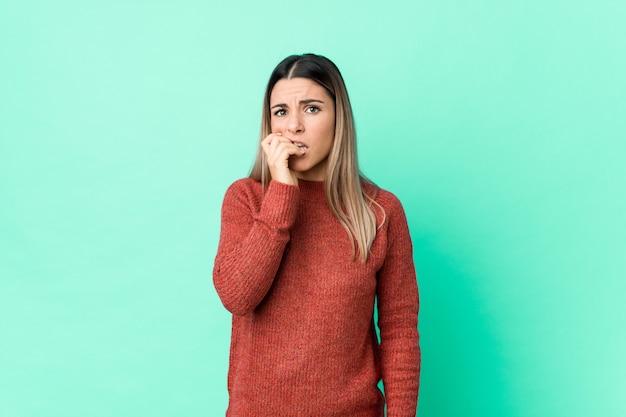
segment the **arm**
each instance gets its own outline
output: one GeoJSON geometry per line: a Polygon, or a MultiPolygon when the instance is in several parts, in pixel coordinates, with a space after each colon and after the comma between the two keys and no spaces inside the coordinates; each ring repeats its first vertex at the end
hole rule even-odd
{"type": "Polygon", "coordinates": [[[259,210],[255,209],[252,197],[239,183],[233,184],[226,193],[223,204],[221,230],[218,249],[214,264],[213,277],[215,288],[225,307],[234,314],[243,315],[252,311],[264,298],[272,284],[281,261],[284,249],[290,238],[289,231],[296,218],[299,192],[297,186],[271,181],[265,193],[259,210]]]}
{"type": "Polygon", "coordinates": [[[419,344],[419,336],[417,328],[417,318],[419,307],[419,297],[413,260],[412,245],[405,214],[399,201],[394,196],[392,203],[387,211],[388,226],[387,235],[388,246],[386,258],[378,274],[377,294],[378,298],[378,321],[381,338],[380,353],[382,376],[387,404],[387,417],[415,417],[416,413],[419,384],[421,354],[419,344]]]}

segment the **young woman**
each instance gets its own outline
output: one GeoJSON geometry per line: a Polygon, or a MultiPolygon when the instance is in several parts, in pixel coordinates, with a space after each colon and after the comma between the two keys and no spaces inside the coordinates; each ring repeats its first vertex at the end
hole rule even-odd
{"type": "Polygon", "coordinates": [[[388,416],[415,416],[419,384],[420,360],[417,325],[419,301],[408,226],[402,206],[394,195],[375,186],[360,174],[357,163],[354,122],[347,92],[340,72],[329,59],[317,55],[288,56],[273,71],[266,90],[263,110],[261,138],[256,161],[249,177],[234,182],[225,194],[222,211],[222,227],[213,275],[215,287],[224,305],[233,315],[228,387],[230,399],[226,416],[383,417],[385,404],[388,416]],[[374,320],[375,299],[378,311],[379,343],[374,320]],[[376,385],[383,379],[384,396],[376,385]]]}

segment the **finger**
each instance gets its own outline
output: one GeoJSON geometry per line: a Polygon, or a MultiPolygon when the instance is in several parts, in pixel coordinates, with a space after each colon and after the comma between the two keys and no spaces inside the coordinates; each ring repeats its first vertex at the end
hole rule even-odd
{"type": "Polygon", "coordinates": [[[301,149],[289,142],[281,142],[275,141],[265,149],[268,164],[272,166],[278,166],[287,167],[289,158],[293,155],[302,155],[301,149]]]}
{"type": "Polygon", "coordinates": [[[273,142],[271,146],[276,152],[286,152],[290,155],[296,155],[304,153],[304,149],[295,145],[291,140],[287,139],[288,140],[281,140],[273,142]]]}
{"type": "Polygon", "coordinates": [[[262,140],[261,143],[263,145],[273,145],[274,143],[281,142],[291,142],[290,138],[285,137],[280,133],[271,133],[262,140]]]}
{"type": "Polygon", "coordinates": [[[268,146],[273,149],[275,149],[278,144],[282,143],[289,144],[289,145],[293,144],[293,140],[291,138],[284,136],[281,135],[283,134],[270,134],[261,142],[263,146],[268,146]]]}

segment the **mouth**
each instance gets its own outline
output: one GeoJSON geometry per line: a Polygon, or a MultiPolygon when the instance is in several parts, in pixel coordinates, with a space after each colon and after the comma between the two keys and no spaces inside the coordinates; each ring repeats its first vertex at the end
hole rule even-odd
{"type": "Polygon", "coordinates": [[[292,142],[295,146],[299,147],[303,152],[303,153],[307,151],[308,150],[308,146],[300,142],[292,142]]]}

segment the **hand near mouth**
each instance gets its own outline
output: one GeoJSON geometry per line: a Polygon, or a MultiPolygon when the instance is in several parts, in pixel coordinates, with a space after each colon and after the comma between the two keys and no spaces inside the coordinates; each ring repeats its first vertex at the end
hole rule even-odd
{"type": "Polygon", "coordinates": [[[272,179],[288,184],[294,185],[298,185],[297,177],[294,171],[289,168],[288,161],[290,156],[300,156],[305,154],[308,150],[307,146],[299,142],[293,141],[279,133],[273,133],[264,138],[261,144],[266,157],[272,179]]]}

